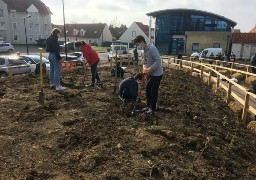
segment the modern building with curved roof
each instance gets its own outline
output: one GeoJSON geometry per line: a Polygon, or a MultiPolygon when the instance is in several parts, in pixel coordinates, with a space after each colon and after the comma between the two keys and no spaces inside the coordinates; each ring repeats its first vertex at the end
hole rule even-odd
{"type": "Polygon", "coordinates": [[[229,51],[230,47],[231,34],[232,30],[236,25],[237,23],[223,16],[208,12],[199,10],[191,9],[166,9],[168,10],[163,10],[147,13],[147,15],[156,18],[155,23],[155,44],[161,54],[170,54],[175,55],[180,53],[184,54],[189,55],[193,52],[200,51],[206,48],[214,47],[223,49],[223,51],[229,51]]]}

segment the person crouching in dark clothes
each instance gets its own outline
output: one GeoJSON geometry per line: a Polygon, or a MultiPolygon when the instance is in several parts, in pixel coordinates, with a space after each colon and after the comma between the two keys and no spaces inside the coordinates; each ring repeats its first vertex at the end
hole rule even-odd
{"type": "Polygon", "coordinates": [[[133,77],[129,77],[121,81],[120,85],[119,86],[119,96],[122,101],[136,101],[136,100],[138,96],[138,84],[137,80],[142,80],[142,74],[138,74],[133,77]]]}

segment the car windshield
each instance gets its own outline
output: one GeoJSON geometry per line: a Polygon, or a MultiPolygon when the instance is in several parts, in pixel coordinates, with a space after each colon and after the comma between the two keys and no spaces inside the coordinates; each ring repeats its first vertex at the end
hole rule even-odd
{"type": "MultiPolygon", "coordinates": [[[[30,58],[36,62],[36,63],[40,63],[40,56],[29,56],[29,58],[30,58]]],[[[44,57],[42,57],[42,63],[49,63],[49,60],[44,57]]]]}

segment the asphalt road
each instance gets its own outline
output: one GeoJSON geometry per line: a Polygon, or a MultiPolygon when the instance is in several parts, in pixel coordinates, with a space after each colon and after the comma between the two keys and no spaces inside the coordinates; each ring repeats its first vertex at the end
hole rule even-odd
{"type": "MultiPolygon", "coordinates": [[[[27,54],[27,49],[26,45],[15,45],[14,48],[14,53],[12,55],[16,55],[18,51],[19,52],[21,53],[19,54],[27,54]]],[[[29,45],[28,48],[28,53],[32,55],[39,55],[40,53],[39,48],[41,47],[39,47],[35,45],[29,45]]],[[[98,52],[99,56],[99,57],[101,60],[102,61],[107,61],[107,52],[98,52]]],[[[48,53],[45,50],[45,48],[42,48],[43,50],[43,56],[47,58],[48,57],[48,53]]],[[[0,53],[0,55],[10,55],[9,53],[0,53]]]]}

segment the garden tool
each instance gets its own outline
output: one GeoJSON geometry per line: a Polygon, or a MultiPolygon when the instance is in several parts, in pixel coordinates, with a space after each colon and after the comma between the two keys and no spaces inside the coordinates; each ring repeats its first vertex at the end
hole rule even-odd
{"type": "Polygon", "coordinates": [[[40,54],[40,86],[41,90],[39,92],[39,103],[42,105],[44,105],[44,99],[43,84],[43,70],[42,66],[43,68],[42,59],[42,48],[39,48],[40,54]]]}

